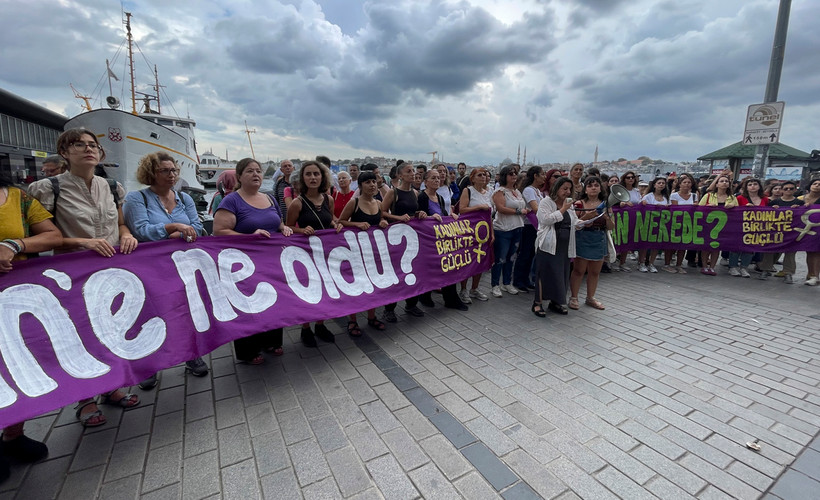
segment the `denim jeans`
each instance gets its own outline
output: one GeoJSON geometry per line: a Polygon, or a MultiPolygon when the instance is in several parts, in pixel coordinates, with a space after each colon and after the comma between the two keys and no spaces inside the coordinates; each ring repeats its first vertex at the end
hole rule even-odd
{"type": "Polygon", "coordinates": [[[503,284],[507,285],[511,284],[513,266],[517,248],[521,238],[522,228],[517,228],[510,231],[494,231],[494,252],[495,256],[494,263],[491,270],[491,286],[496,286],[500,284],[500,279],[503,273],[503,284]]]}
{"type": "Polygon", "coordinates": [[[754,254],[745,252],[729,252],[729,268],[737,267],[741,267],[745,268],[749,266],[751,262],[752,258],[754,254]]]}

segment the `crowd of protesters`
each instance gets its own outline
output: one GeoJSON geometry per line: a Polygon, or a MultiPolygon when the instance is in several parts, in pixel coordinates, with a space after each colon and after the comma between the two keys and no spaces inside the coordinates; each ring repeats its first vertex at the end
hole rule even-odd
{"type": "MultiPolygon", "coordinates": [[[[580,309],[581,284],[586,282],[584,304],[600,311],[606,306],[595,296],[602,273],[632,271],[631,259],[639,272],[656,273],[657,250],[615,253],[610,234],[615,225],[607,197],[615,184],[623,186],[623,206],[709,205],[728,210],[735,206],[820,207],[820,178],[812,181],[802,196],[797,196],[797,184],[790,181],[766,181],[750,177],[735,185],[731,170],[698,179],[687,173],[643,181],[631,170],[617,178],[576,163],[567,171],[532,166],[523,171],[517,163],[502,167],[495,178],[487,167],[416,165],[400,161],[386,173],[373,164],[352,165],[347,172],[330,173],[330,159],[320,156],[296,169],[289,160],[281,162],[272,193],[261,191],[264,170],[252,157],[238,161],[235,171],[223,173],[218,180],[219,191],[208,209],[214,215],[214,235],[255,235],[267,238],[276,233],[292,238],[307,237],[320,230],[350,228],[362,231],[417,219],[453,217],[473,212],[486,212],[492,219],[492,241],[495,259],[491,266],[489,294],[480,289],[482,274],[440,288],[444,307],[467,312],[471,303],[533,292],[532,312],[538,317],[580,309]]],[[[190,244],[207,234],[190,196],[175,189],[180,171],[173,157],[161,152],[145,155],[137,170],[137,180],[148,187],[126,194],[121,184],[94,174],[105,153],[95,134],[83,129],[70,129],[58,137],[58,158],[50,159],[49,178],[31,184],[27,193],[0,178],[0,273],[13,272],[14,262],[50,250],[56,254],[89,250],[99,258],[135,252],[140,242],[178,238],[190,244]]],[[[704,275],[714,276],[721,260],[727,262],[729,275],[748,278],[754,270],[763,279],[774,274],[793,284],[796,270],[794,251],[784,254],[780,271],[774,267],[779,255],[732,252],[721,255],[721,249],[700,252],[675,249],[663,251],[664,272],[686,274],[686,267],[699,267],[704,275]]],[[[9,476],[7,457],[28,462],[46,457],[47,446],[23,435],[23,422],[5,428],[0,443],[0,482],[9,476]]],[[[266,362],[263,353],[283,355],[283,329],[260,332],[233,342],[237,360],[254,366],[266,362]]],[[[87,428],[107,423],[98,403],[130,408],[140,404],[139,395],[116,388],[97,397],[84,399],[75,406],[77,420],[87,428]]],[[[317,347],[317,340],[333,343],[335,334],[320,321],[301,325],[301,341],[305,347],[317,347]]],[[[432,290],[405,300],[404,313],[419,318],[436,308],[432,290]]],[[[365,311],[368,327],[381,332],[397,321],[396,303],[385,306],[380,320],[374,308],[365,311]]],[[[805,285],[818,285],[820,252],[807,252],[805,285]]],[[[194,376],[206,376],[210,369],[200,357],[186,362],[186,369],[194,376]]],[[[363,334],[355,313],[348,316],[347,333],[355,338],[363,334]]],[[[148,391],[159,383],[155,374],[138,385],[148,391]]]]}

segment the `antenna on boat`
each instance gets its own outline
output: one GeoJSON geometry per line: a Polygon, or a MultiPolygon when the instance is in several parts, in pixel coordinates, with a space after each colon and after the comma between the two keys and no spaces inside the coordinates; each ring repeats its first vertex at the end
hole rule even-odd
{"type": "Polygon", "coordinates": [[[130,79],[132,102],[132,114],[137,115],[136,105],[135,78],[134,74],[133,51],[133,40],[131,30],[130,19],[132,15],[130,12],[125,12],[126,19],[125,21],[127,34],[128,48],[128,55],[130,70],[130,79]]]}
{"type": "Polygon", "coordinates": [[[80,99],[84,101],[84,107],[85,107],[87,111],[92,111],[92,108],[90,104],[89,97],[87,96],[82,95],[77,89],[72,86],[74,85],[70,83],[70,88],[73,90],[75,98],[76,98],[80,99]]]}
{"type": "Polygon", "coordinates": [[[256,129],[250,130],[248,128],[247,122],[245,119],[245,131],[247,134],[251,151],[251,157],[255,159],[255,156],[250,135],[252,133],[256,133],[256,129]]]}

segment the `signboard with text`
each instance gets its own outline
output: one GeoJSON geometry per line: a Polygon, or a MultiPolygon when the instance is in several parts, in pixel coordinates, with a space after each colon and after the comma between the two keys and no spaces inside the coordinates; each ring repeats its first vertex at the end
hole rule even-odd
{"type": "Polygon", "coordinates": [[[748,108],[742,142],[743,145],[759,145],[778,144],[780,141],[780,132],[785,102],[780,101],[776,102],[750,105],[748,108]]]}

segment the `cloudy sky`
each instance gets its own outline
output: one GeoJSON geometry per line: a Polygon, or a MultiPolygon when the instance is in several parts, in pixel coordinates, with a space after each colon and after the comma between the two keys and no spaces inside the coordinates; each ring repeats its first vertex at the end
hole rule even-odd
{"type": "MultiPolygon", "coordinates": [[[[165,0],[126,1],[123,8],[133,13],[134,36],[145,57],[136,56],[137,85],[145,91],[153,80],[145,58],[157,65],[165,92],[177,113],[195,118],[200,154],[210,148],[233,159],[249,155],[244,122],[257,131],[252,137],[257,158],[262,160],[327,155],[335,159],[371,155],[427,160],[436,149],[445,161],[492,165],[515,155],[519,142],[532,162],[591,161],[597,144],[600,159],[636,158],[640,155],[685,162],[741,139],[747,105],[763,101],[778,4],[778,0],[460,0],[235,0],[172,2],[165,0]]],[[[0,87],[71,117],[82,110],[67,84],[98,99],[108,96],[105,58],[122,81],[126,75],[120,4],[113,0],[0,0],[5,24],[0,33],[0,87]]],[[[796,0],[793,4],[779,99],[785,101],[782,142],[806,151],[820,148],[817,123],[820,115],[820,29],[820,1],[796,0]]],[[[120,81],[113,92],[131,106],[120,81]]],[[[170,108],[164,95],[164,113],[170,108]]]]}

